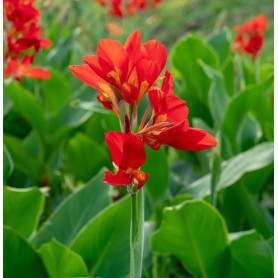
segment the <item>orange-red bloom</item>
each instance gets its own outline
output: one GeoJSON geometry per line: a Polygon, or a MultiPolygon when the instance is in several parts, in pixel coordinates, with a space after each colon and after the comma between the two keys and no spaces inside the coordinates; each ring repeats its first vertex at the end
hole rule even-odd
{"type": "Polygon", "coordinates": [[[27,55],[23,57],[21,61],[20,61],[15,58],[11,58],[8,62],[5,70],[4,71],[4,76],[6,77],[11,76],[16,80],[20,82],[22,77],[26,77],[40,79],[48,79],[52,76],[51,75],[48,71],[41,67],[32,67],[33,57],[27,55]]]}
{"type": "Polygon", "coordinates": [[[33,5],[35,0],[4,0],[4,33],[6,40],[4,55],[5,61],[5,76],[10,75],[19,81],[22,76],[45,79],[43,78],[49,78],[49,73],[45,70],[39,67],[32,68],[31,65],[36,54],[40,49],[49,47],[53,44],[49,40],[42,38],[42,32],[40,27],[38,26],[40,13],[33,5]],[[17,65],[19,69],[16,69],[17,65]]]}
{"type": "Polygon", "coordinates": [[[264,15],[260,15],[260,16],[253,18],[249,21],[245,22],[243,26],[236,26],[235,28],[238,34],[236,37],[235,41],[232,46],[232,51],[238,50],[242,53],[246,53],[252,55],[253,59],[257,59],[259,51],[262,49],[264,41],[264,34],[267,28],[268,23],[267,19],[264,15]]]}
{"type": "Polygon", "coordinates": [[[148,174],[140,170],[140,168],[144,163],[146,159],[146,154],[143,143],[132,133],[110,132],[105,135],[107,144],[109,148],[113,163],[118,168],[116,174],[110,171],[106,172],[104,177],[103,182],[109,184],[116,186],[127,186],[131,184],[135,181],[137,182],[137,189],[140,189],[145,183],[148,178],[148,174]]]}
{"type": "Polygon", "coordinates": [[[130,0],[126,1],[120,0],[113,0],[106,2],[108,1],[102,0],[96,0],[96,1],[100,6],[105,7],[109,7],[108,13],[109,15],[121,18],[127,15],[133,16],[138,12],[136,11],[141,11],[147,9],[148,7],[157,8],[159,4],[161,4],[162,0],[130,0]]]}
{"type": "Polygon", "coordinates": [[[119,102],[122,100],[130,104],[139,104],[142,98],[155,84],[166,63],[167,55],[166,49],[164,45],[154,40],[150,40],[144,44],[141,43],[141,33],[138,31],[134,31],[127,40],[124,46],[113,40],[109,39],[104,39],[99,42],[96,55],[89,56],[85,56],[81,59],[86,63],[85,65],[71,66],[69,68],[75,76],[88,85],[96,89],[99,93],[98,98],[106,108],[110,107],[117,115],[119,112],[119,102]]]}
{"type": "Polygon", "coordinates": [[[152,116],[148,123],[145,125],[146,116],[144,117],[139,129],[137,136],[148,145],[155,150],[159,149],[161,145],[166,145],[171,146],[177,149],[188,151],[198,151],[210,148],[216,146],[217,143],[214,137],[212,136],[204,130],[195,128],[190,128],[187,117],[189,112],[185,102],[173,95],[173,84],[170,72],[166,71],[161,90],[154,90],[149,93],[149,98],[152,109],[152,116]]]}

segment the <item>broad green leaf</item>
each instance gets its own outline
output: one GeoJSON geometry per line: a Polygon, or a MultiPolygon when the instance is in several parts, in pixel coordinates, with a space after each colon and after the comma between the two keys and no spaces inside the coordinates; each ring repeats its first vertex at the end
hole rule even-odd
{"type": "Polygon", "coordinates": [[[212,82],[208,93],[208,103],[210,111],[211,114],[214,122],[214,126],[217,131],[219,129],[225,113],[225,111],[229,101],[229,97],[226,91],[224,83],[222,77],[215,76],[212,78],[212,82]]]}
{"type": "Polygon", "coordinates": [[[3,94],[3,115],[4,117],[8,114],[11,109],[13,105],[13,102],[10,97],[9,97],[5,94],[3,94]]]}
{"type": "Polygon", "coordinates": [[[230,235],[231,239],[231,245],[230,245],[232,256],[232,265],[231,272],[228,277],[231,278],[245,277],[248,278],[274,277],[274,272],[273,251],[267,241],[264,240],[259,233],[253,230],[254,231],[249,231],[236,233],[230,235]]]}
{"type": "Polygon", "coordinates": [[[37,159],[28,153],[19,139],[15,137],[6,135],[5,137],[4,135],[4,143],[9,150],[14,163],[15,168],[19,170],[29,177],[35,180],[35,181],[39,181],[42,177],[43,173],[43,164],[37,159]]]}
{"type": "Polygon", "coordinates": [[[130,198],[124,198],[101,212],[86,225],[73,241],[71,248],[82,256],[89,270],[90,274],[94,277],[96,276],[108,278],[121,278],[127,276],[129,269],[129,233],[130,219],[131,215],[130,210],[131,205],[130,198]]]}
{"type": "Polygon", "coordinates": [[[244,91],[238,94],[232,98],[227,108],[221,127],[222,131],[228,136],[231,142],[235,141],[234,139],[237,135],[239,124],[243,118],[248,112],[252,112],[261,124],[263,128],[264,132],[266,132],[266,123],[273,123],[273,106],[268,98],[267,93],[271,89],[273,82],[273,76],[262,83],[258,85],[251,86],[244,91]]]}
{"type": "Polygon", "coordinates": [[[145,163],[142,168],[142,170],[147,172],[150,175],[145,186],[146,191],[148,192],[148,196],[151,197],[152,201],[157,201],[165,192],[168,187],[169,172],[169,168],[167,160],[167,157],[164,148],[162,148],[158,151],[154,151],[150,148],[146,148],[147,155],[147,159],[145,163]]]}
{"type": "Polygon", "coordinates": [[[212,67],[216,68],[218,64],[218,58],[214,50],[206,42],[192,34],[191,34],[186,37],[181,39],[177,42],[172,50],[171,55],[171,62],[174,67],[180,74],[184,79],[188,88],[188,99],[190,99],[190,95],[195,95],[201,102],[207,103],[209,86],[210,86],[210,81],[199,64],[200,60],[212,67]]]}
{"type": "Polygon", "coordinates": [[[37,99],[27,90],[20,85],[20,84],[16,82],[12,82],[4,88],[4,93],[6,94],[13,100],[14,104],[14,108],[18,110],[22,115],[24,117],[25,117],[32,127],[36,129],[41,132],[42,132],[45,125],[44,112],[44,111],[41,105],[37,99]]]}
{"type": "Polygon", "coordinates": [[[259,232],[266,238],[267,238],[273,235],[274,225],[273,217],[270,214],[267,209],[262,206],[258,201],[256,197],[249,193],[245,185],[241,181],[224,191],[220,198],[221,202],[220,203],[221,211],[225,218],[230,231],[237,231],[243,229],[248,223],[250,227],[255,229],[259,232]],[[238,206],[234,207],[235,202],[238,206]]]}
{"type": "Polygon", "coordinates": [[[50,278],[65,277],[90,277],[86,266],[81,256],[76,253],[67,247],[63,245],[55,240],[49,242],[41,246],[41,247],[38,251],[41,257],[48,272],[50,278]]]}
{"type": "Polygon", "coordinates": [[[70,139],[66,152],[67,160],[66,158],[65,166],[66,170],[71,173],[77,178],[83,181],[87,181],[97,173],[103,166],[107,166],[111,164],[106,149],[102,146],[98,144],[85,135],[81,133],[77,133],[74,137],[70,139]]]}
{"type": "Polygon", "coordinates": [[[8,178],[11,174],[12,173],[14,168],[14,164],[11,156],[8,150],[4,144],[3,149],[3,179],[5,184],[8,178]]]}
{"type": "Polygon", "coordinates": [[[219,213],[205,201],[194,201],[189,201],[174,207],[169,207],[164,210],[164,218],[161,226],[159,230],[152,235],[151,242],[152,250],[161,253],[168,253],[172,254],[178,258],[186,269],[195,277],[206,277],[210,278],[223,277],[228,273],[230,266],[230,256],[228,238],[228,233],[223,219],[219,213]]]}
{"type": "Polygon", "coordinates": [[[43,83],[43,87],[42,89],[44,102],[48,111],[59,111],[60,108],[65,105],[66,100],[67,101],[71,94],[71,89],[69,85],[68,80],[60,73],[53,70],[51,72],[51,77],[49,80],[45,80],[43,83]],[[56,89],[59,88],[59,90],[56,89]]]}
{"type": "Polygon", "coordinates": [[[240,152],[245,151],[251,148],[258,143],[262,136],[262,131],[261,127],[259,123],[254,117],[252,114],[247,114],[239,125],[238,130],[236,141],[240,152]]]}
{"type": "MultiPolygon", "coordinates": [[[[52,65],[55,69],[63,70],[67,68],[70,63],[70,59],[72,50],[72,46],[74,39],[78,32],[76,28],[74,31],[70,33],[67,37],[60,39],[59,37],[59,42],[54,46],[56,47],[52,47],[47,57],[47,62],[52,65]]],[[[60,25],[58,28],[62,28],[60,25]]],[[[57,33],[57,28],[56,31],[57,33]]]]}
{"type": "Polygon", "coordinates": [[[238,189],[239,193],[238,202],[242,202],[242,208],[250,225],[263,235],[266,239],[267,238],[273,235],[274,231],[274,221],[268,210],[263,207],[259,202],[256,197],[250,194],[243,184],[240,184],[239,188],[238,189]]]}
{"type": "MultiPolygon", "coordinates": [[[[227,161],[221,163],[222,172],[220,180],[216,190],[220,190],[227,187],[232,185],[240,179],[246,173],[254,171],[268,166],[273,163],[274,157],[273,143],[267,142],[258,145],[255,147],[234,157],[227,161]]],[[[210,185],[211,179],[210,175],[206,175],[190,184],[184,188],[183,192],[190,194],[196,198],[202,198],[210,194],[210,185]]]]}
{"type": "Polygon", "coordinates": [[[3,240],[3,250],[4,262],[3,266],[4,270],[4,277],[15,278],[22,277],[39,278],[45,278],[49,277],[47,273],[44,265],[40,257],[30,245],[21,237],[14,231],[9,227],[4,227],[3,240]]]}
{"type": "Polygon", "coordinates": [[[99,174],[86,183],[81,189],[73,193],[58,206],[53,213],[43,225],[38,232],[33,241],[34,246],[38,247],[42,244],[49,241],[54,238],[65,245],[69,245],[77,234],[93,217],[107,206],[110,202],[110,187],[102,182],[104,171],[100,171],[99,174]]]}
{"type": "Polygon", "coordinates": [[[225,87],[229,95],[232,96],[234,95],[235,87],[235,81],[234,76],[235,67],[233,57],[233,55],[232,55],[228,57],[224,63],[221,68],[221,72],[222,72],[224,77],[224,81],[225,87]]]}
{"type": "Polygon", "coordinates": [[[106,114],[94,113],[86,125],[86,129],[85,131],[86,135],[96,142],[100,144],[102,144],[105,140],[104,134],[112,130],[119,130],[120,128],[118,118],[113,114],[115,113],[106,114]]]}
{"type": "Polygon", "coordinates": [[[221,63],[223,63],[231,52],[230,48],[230,44],[228,40],[228,33],[226,30],[223,30],[212,33],[211,35],[210,35],[207,41],[213,48],[218,54],[220,58],[221,63]]]}
{"type": "Polygon", "coordinates": [[[4,225],[12,227],[15,231],[23,237],[28,238],[36,230],[38,226],[39,218],[43,210],[45,198],[41,191],[37,188],[19,189],[8,187],[4,187],[3,200],[4,205],[3,220],[4,225]]]}

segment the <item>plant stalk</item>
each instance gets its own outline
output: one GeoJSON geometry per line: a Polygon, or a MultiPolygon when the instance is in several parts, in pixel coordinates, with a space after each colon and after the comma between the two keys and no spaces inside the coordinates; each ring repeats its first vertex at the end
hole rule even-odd
{"type": "Polygon", "coordinates": [[[138,191],[134,191],[130,192],[131,194],[131,203],[132,201],[131,209],[132,211],[131,216],[130,239],[130,278],[141,278],[142,272],[143,247],[144,241],[144,196],[143,189],[138,191]]]}

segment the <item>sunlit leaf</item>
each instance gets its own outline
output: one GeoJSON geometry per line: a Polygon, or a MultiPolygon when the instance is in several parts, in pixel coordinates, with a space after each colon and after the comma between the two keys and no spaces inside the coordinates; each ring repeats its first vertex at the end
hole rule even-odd
{"type": "Polygon", "coordinates": [[[152,250],[161,253],[168,253],[172,254],[178,258],[186,269],[195,277],[223,277],[228,273],[230,266],[230,256],[228,239],[228,235],[224,221],[219,213],[212,207],[203,201],[198,201],[188,201],[174,207],[169,207],[164,210],[164,215],[162,224],[159,230],[152,235],[151,242],[152,250]]]}

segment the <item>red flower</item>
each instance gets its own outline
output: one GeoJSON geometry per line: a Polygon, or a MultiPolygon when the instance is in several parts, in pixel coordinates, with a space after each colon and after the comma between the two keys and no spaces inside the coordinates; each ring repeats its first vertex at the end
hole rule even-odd
{"type": "Polygon", "coordinates": [[[5,38],[7,42],[4,56],[6,67],[4,71],[4,76],[13,76],[16,80],[20,81],[23,76],[42,79],[50,78],[50,73],[46,70],[40,67],[31,67],[31,64],[36,53],[42,48],[50,47],[52,43],[48,40],[41,37],[42,34],[41,29],[38,25],[40,12],[33,6],[35,0],[4,0],[4,30],[5,38]],[[22,59],[20,62],[18,57],[23,57],[22,59]]]}
{"type": "Polygon", "coordinates": [[[113,162],[118,168],[116,174],[110,171],[106,172],[104,177],[103,182],[109,184],[116,186],[127,186],[131,184],[134,180],[138,182],[137,189],[140,189],[145,183],[148,178],[148,174],[140,170],[140,168],[144,163],[146,159],[146,154],[143,143],[132,133],[110,132],[105,135],[107,145],[108,145],[113,162]]]}
{"type": "Polygon", "coordinates": [[[242,53],[246,53],[252,55],[253,59],[257,59],[259,51],[261,50],[264,42],[264,34],[267,28],[268,22],[267,24],[267,19],[264,15],[260,15],[260,16],[253,18],[245,23],[243,26],[238,26],[235,28],[238,34],[236,37],[235,41],[232,46],[232,51],[238,50],[242,53]]]}
{"type": "Polygon", "coordinates": [[[4,77],[11,76],[15,79],[20,82],[22,77],[36,78],[39,79],[48,79],[52,76],[51,75],[48,71],[41,67],[32,67],[33,58],[31,56],[25,55],[21,61],[18,61],[16,58],[12,58],[8,61],[6,69],[4,71],[4,77]]]}
{"type": "Polygon", "coordinates": [[[109,13],[112,16],[119,17],[123,17],[122,6],[121,8],[122,2],[122,0],[112,0],[111,5],[111,7],[109,13]]]}
{"type": "Polygon", "coordinates": [[[82,57],[82,60],[88,65],[70,66],[69,68],[75,76],[88,85],[98,90],[99,94],[98,99],[107,107],[109,102],[111,108],[115,111],[119,111],[118,103],[122,100],[130,104],[139,104],[142,98],[152,87],[158,79],[159,75],[166,64],[167,54],[166,49],[164,45],[154,40],[151,40],[141,45],[141,33],[138,31],[134,31],[127,40],[124,46],[113,40],[109,39],[104,39],[99,42],[96,55],[82,57]]]}
{"type": "Polygon", "coordinates": [[[214,137],[209,134],[204,130],[195,128],[190,128],[187,118],[189,112],[185,102],[173,95],[173,86],[171,72],[166,71],[161,90],[151,91],[149,94],[149,98],[152,109],[152,116],[148,123],[145,126],[146,115],[145,115],[139,128],[138,137],[152,148],[155,150],[159,149],[161,145],[166,145],[171,146],[177,149],[188,151],[198,151],[210,148],[216,146],[217,143],[214,137]]]}
{"type": "MultiPolygon", "coordinates": [[[[119,17],[121,18],[127,15],[129,15],[134,16],[138,10],[145,10],[148,6],[151,7],[157,8],[157,6],[163,1],[161,0],[131,0],[127,1],[117,0],[111,0],[110,3],[109,10],[108,14],[112,16],[119,17]]],[[[107,6],[107,3],[103,0],[96,0],[96,1],[100,6],[105,7],[107,6]]]]}

